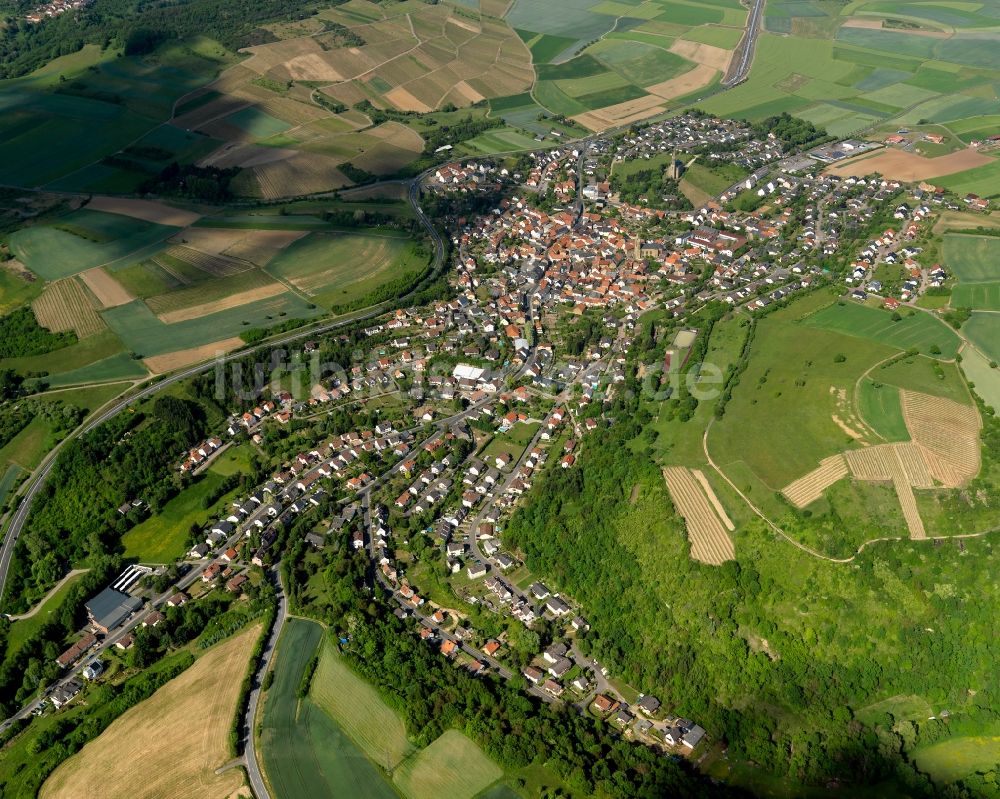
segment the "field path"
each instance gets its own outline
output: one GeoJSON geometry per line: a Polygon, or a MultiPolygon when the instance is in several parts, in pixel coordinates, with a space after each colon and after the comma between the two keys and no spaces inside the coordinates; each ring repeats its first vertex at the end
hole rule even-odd
{"type": "Polygon", "coordinates": [[[71,571],[64,577],[30,610],[23,614],[8,616],[11,621],[28,619],[35,616],[48,600],[58,592],[61,587],[76,576],[86,573],[90,570],[86,568],[84,569],[75,569],[71,571]]]}

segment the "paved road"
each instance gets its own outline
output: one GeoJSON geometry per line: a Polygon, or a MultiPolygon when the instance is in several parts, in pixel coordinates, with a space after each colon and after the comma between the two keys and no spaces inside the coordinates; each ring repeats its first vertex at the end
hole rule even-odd
{"type": "MultiPolygon", "coordinates": [[[[256,352],[266,350],[353,324],[382,314],[398,301],[407,299],[416,293],[419,286],[403,297],[374,306],[366,311],[338,321],[315,324],[269,340],[265,343],[224,356],[217,360],[188,368],[164,378],[122,399],[114,401],[93,415],[71,435],[50,451],[28,481],[22,498],[11,518],[0,551],[0,604],[2,604],[7,576],[17,540],[29,515],[35,498],[49,476],[59,453],[67,441],[87,433],[141,400],[157,393],[177,382],[214,369],[219,364],[240,359],[256,352]]],[[[433,169],[415,178],[410,184],[408,198],[419,220],[425,228],[434,246],[433,264],[428,280],[436,279],[445,265],[445,253],[443,240],[419,205],[420,183],[433,169]]]]}
{"type": "Polygon", "coordinates": [[[746,30],[743,38],[738,46],[732,62],[735,68],[724,80],[723,85],[728,88],[736,85],[747,79],[752,63],[757,39],[759,35],[766,0],[754,0],[754,5],[748,16],[746,30]]]}
{"type": "Polygon", "coordinates": [[[255,746],[254,728],[262,685],[287,617],[287,602],[277,565],[271,571],[271,578],[275,585],[278,597],[278,605],[276,619],[261,656],[258,670],[253,682],[243,728],[245,758],[248,777],[256,799],[270,799],[270,795],[260,769],[255,746]]]}

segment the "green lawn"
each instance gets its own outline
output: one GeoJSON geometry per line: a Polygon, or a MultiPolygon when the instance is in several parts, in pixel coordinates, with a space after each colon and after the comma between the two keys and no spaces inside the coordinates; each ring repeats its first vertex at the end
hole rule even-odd
{"type": "Polygon", "coordinates": [[[255,451],[253,445],[248,443],[237,446],[230,447],[216,457],[209,468],[210,472],[221,475],[225,477],[234,474],[245,474],[250,473],[252,457],[255,451]]]}
{"type": "Polygon", "coordinates": [[[119,215],[81,209],[52,222],[24,228],[10,235],[10,245],[13,253],[32,271],[47,280],[53,280],[122,258],[164,240],[175,233],[179,228],[160,225],[119,215]]]}
{"type": "Polygon", "coordinates": [[[299,700],[296,695],[307,663],[316,652],[323,634],[323,628],[317,623],[290,618],[280,639],[274,668],[275,679],[264,700],[259,749],[274,799],[297,799],[301,797],[345,795],[362,799],[398,799],[397,794],[379,771],[350,740],[336,722],[309,698],[299,700]]]}
{"type": "Polygon", "coordinates": [[[161,511],[132,528],[122,538],[125,558],[135,558],[144,563],[168,563],[183,555],[191,526],[196,523],[202,526],[217,519],[218,512],[234,498],[237,492],[231,492],[207,509],[203,507],[203,500],[219,488],[225,479],[222,475],[209,470],[189,487],[165,504],[161,511]]]}
{"type": "Polygon", "coordinates": [[[859,389],[859,411],[864,421],[877,433],[887,441],[906,441],[910,438],[902,412],[899,391],[896,387],[878,383],[866,378],[861,383],[859,389]]]}
{"type": "Polygon", "coordinates": [[[497,434],[483,450],[479,455],[491,465],[495,458],[504,453],[509,454],[515,461],[520,457],[540,426],[536,423],[517,423],[513,428],[505,433],[497,434]]]}
{"type": "MultiPolygon", "coordinates": [[[[724,418],[712,427],[709,438],[711,455],[728,474],[741,463],[747,467],[746,476],[763,482],[752,488],[751,498],[779,489],[816,467],[819,461],[848,447],[850,439],[831,417],[845,419],[856,380],[871,365],[891,355],[894,350],[879,343],[813,327],[788,319],[798,313],[795,304],[760,321],[754,340],[750,362],[728,404],[724,418]],[[836,362],[836,353],[848,353],[846,361],[836,362]],[[837,392],[842,392],[847,400],[839,402],[837,392]]],[[[735,479],[742,490],[748,488],[735,479]]]]}
{"type": "MultiPolygon", "coordinates": [[[[839,301],[811,315],[805,322],[809,326],[869,339],[903,350],[914,348],[922,353],[948,359],[954,358],[961,343],[957,334],[942,322],[928,313],[917,312],[905,316],[899,321],[893,321],[892,314],[885,310],[868,307],[852,301],[839,301]],[[940,352],[931,352],[936,345],[940,352]]],[[[844,353],[850,355],[850,349],[846,349],[844,353]]]]}
{"type": "Polygon", "coordinates": [[[871,380],[900,388],[946,398],[962,404],[970,404],[970,400],[964,379],[955,363],[944,363],[924,355],[917,355],[900,359],[878,367],[870,373],[871,380]]]}

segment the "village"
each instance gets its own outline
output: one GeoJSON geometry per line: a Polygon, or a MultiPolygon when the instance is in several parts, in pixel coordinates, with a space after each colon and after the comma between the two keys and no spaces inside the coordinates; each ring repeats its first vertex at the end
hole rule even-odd
{"type": "Polygon", "coordinates": [[[52,1],[38,6],[25,15],[25,19],[30,23],[36,24],[48,18],[53,18],[69,11],[85,8],[91,4],[94,0],[52,0],[52,1]]]}
{"type": "MultiPolygon", "coordinates": [[[[431,177],[426,191],[460,197],[487,191],[500,194],[495,207],[453,229],[452,299],[384,314],[364,327],[365,348],[352,363],[294,390],[276,383],[255,402],[233,410],[222,428],[178,455],[177,473],[187,481],[232,449],[254,450],[273,467],[269,477],[201,531],[176,569],[179,580],[154,589],[166,567],[135,564],[87,604],[89,626],[56,661],[66,674],[34,707],[36,713],[71,702],[86,680],[100,679],[106,653],[129,650],[140,630],[167,622],[166,611],[217,590],[238,597],[281,560],[289,529],[304,530],[303,541],[318,558],[340,557],[337,541],[370,558],[371,589],[383,589],[417,636],[472,674],[523,680],[531,695],[596,714],[630,737],[671,753],[699,756],[713,735],[636,686],[628,686],[583,650],[589,625],[584,607],[528,569],[519,554],[504,547],[503,525],[546,469],[574,469],[591,431],[616,422],[604,409],[636,366],[632,342],[642,315],[658,311],[681,323],[712,302],[751,315],[842,277],[848,297],[895,310],[950,279],[944,268],[925,259],[918,243],[940,208],[960,206],[934,186],[906,187],[891,180],[824,175],[822,160],[789,155],[772,136],[759,140],[741,123],[686,116],[659,123],[616,141],[600,137],[573,148],[531,153],[527,171],[511,171],[488,162],[448,164],[431,177]],[[667,170],[683,171],[675,154],[710,145],[718,150],[698,156],[740,163],[747,175],[699,208],[670,211],[620,201],[607,176],[614,162],[670,152],[667,170]],[[512,623],[501,636],[485,636],[469,621],[471,607],[512,623]],[[537,647],[527,659],[514,653],[510,638],[519,627],[534,634],[537,647]],[[844,249],[844,269],[834,272],[835,256],[844,249]]],[[[682,363],[699,332],[693,327],[675,339],[676,364],[682,363]]],[[[144,503],[141,497],[119,509],[123,516],[144,503]]],[[[300,353],[307,357],[321,345],[310,340],[300,353]]]]}

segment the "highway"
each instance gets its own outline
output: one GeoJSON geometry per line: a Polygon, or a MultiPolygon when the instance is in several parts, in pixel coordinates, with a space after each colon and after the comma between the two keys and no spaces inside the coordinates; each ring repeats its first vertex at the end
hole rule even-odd
{"type": "Polygon", "coordinates": [[[727,75],[723,81],[725,87],[732,87],[742,82],[748,77],[754,54],[757,40],[759,34],[766,0],[754,0],[754,4],[748,15],[746,30],[733,58],[733,63],[737,64],[734,72],[730,66],[731,73],[727,75]]]}
{"type": "MultiPolygon", "coordinates": [[[[36,496],[46,483],[61,449],[68,441],[85,434],[142,400],[159,392],[173,384],[213,369],[218,365],[241,359],[256,352],[267,350],[379,316],[397,303],[414,296],[421,286],[419,285],[402,297],[373,306],[361,313],[335,321],[310,325],[272,339],[250,348],[241,350],[208,362],[176,372],[122,399],[116,400],[90,417],[85,423],[50,451],[29,479],[20,501],[9,522],[0,552],[0,606],[2,606],[8,572],[17,540],[24,527],[36,496]]],[[[434,256],[430,273],[423,283],[436,280],[445,265],[444,242],[419,205],[420,183],[435,170],[431,169],[416,177],[410,184],[408,198],[418,219],[426,230],[434,246],[434,256]]]]}

